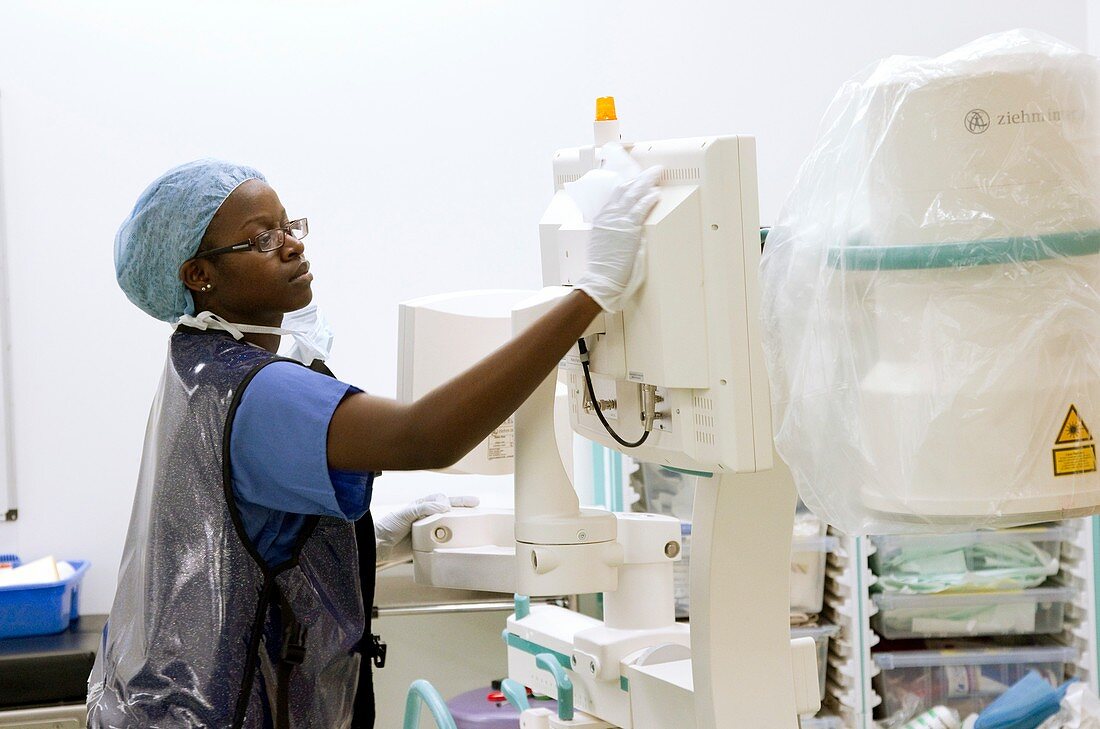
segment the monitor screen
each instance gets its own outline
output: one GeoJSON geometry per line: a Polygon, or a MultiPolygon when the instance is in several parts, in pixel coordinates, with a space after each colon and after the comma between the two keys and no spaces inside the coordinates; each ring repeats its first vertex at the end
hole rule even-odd
{"type": "MultiPolygon", "coordinates": [[[[754,138],[739,135],[642,142],[624,146],[639,166],[663,165],[659,201],[646,222],[643,239],[646,280],[621,313],[600,315],[583,337],[590,356],[591,391],[576,346],[563,362],[568,372],[571,423],[579,434],[644,461],[696,472],[752,472],[772,467],[772,438],[768,384],[760,343],[758,268],[760,245],[754,138]],[[628,448],[620,445],[597,415],[596,407],[623,442],[636,442],[644,431],[647,403],[652,425],[644,444],[628,448]]],[[[601,154],[591,146],[558,151],[554,159],[555,195],[540,224],[544,285],[569,285],[584,271],[585,247],[591,226],[565,186],[600,166],[601,154]]]]}

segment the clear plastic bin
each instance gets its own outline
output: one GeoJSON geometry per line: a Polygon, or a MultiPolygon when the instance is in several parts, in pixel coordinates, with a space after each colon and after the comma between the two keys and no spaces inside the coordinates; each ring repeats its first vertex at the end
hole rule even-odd
{"type": "Polygon", "coordinates": [[[843,720],[835,716],[817,716],[813,717],[805,717],[801,719],[801,729],[844,729],[844,725],[843,720]]]}
{"type": "Polygon", "coordinates": [[[958,593],[923,595],[908,595],[892,593],[879,593],[871,596],[880,611],[872,617],[872,625],[877,633],[888,639],[961,637],[1022,634],[1050,634],[1062,631],[1066,603],[1071,602],[1074,596],[1074,589],[1064,587],[1042,587],[1010,592],[958,593]]]}
{"type": "Polygon", "coordinates": [[[829,641],[839,633],[840,627],[829,624],[815,626],[807,626],[799,627],[791,626],[791,639],[797,638],[810,637],[814,639],[817,651],[817,664],[819,673],[820,693],[822,701],[825,697],[826,685],[826,672],[828,657],[829,641]]]}
{"type": "Polygon", "coordinates": [[[790,587],[790,610],[792,614],[816,615],[823,607],[826,559],[828,553],[835,551],[840,541],[835,537],[822,536],[809,538],[797,538],[792,543],[790,587]]]}
{"type": "Polygon", "coordinates": [[[1035,670],[1054,686],[1065,680],[1065,664],[1076,660],[1077,650],[1050,642],[1035,644],[1035,639],[1022,638],[1008,644],[979,647],[973,643],[934,642],[928,649],[887,651],[873,654],[873,660],[882,670],[875,680],[875,689],[882,698],[882,710],[886,717],[901,711],[916,713],[938,705],[950,706],[963,715],[977,713],[1029,672],[1035,670]]]}
{"type": "MultiPolygon", "coordinates": [[[[823,605],[826,556],[837,548],[839,541],[836,537],[824,536],[809,538],[797,538],[792,543],[790,592],[791,598],[790,613],[808,617],[820,613],[823,605]]],[[[691,524],[684,522],[681,526],[682,551],[680,560],[674,564],[674,595],[677,618],[688,618],[690,613],[689,580],[691,541],[691,524]]]]}
{"type": "Polygon", "coordinates": [[[674,516],[686,522],[691,522],[695,488],[700,477],[665,468],[655,464],[638,462],[638,469],[629,475],[631,482],[641,498],[640,508],[648,512],[674,516]]]}
{"type": "Polygon", "coordinates": [[[872,570],[879,576],[878,585],[883,591],[915,594],[985,590],[1016,590],[1039,586],[1059,571],[1062,541],[1072,539],[1074,531],[1071,527],[1059,525],[1042,525],[1009,530],[964,532],[955,534],[871,536],[876,551],[869,557],[872,570]]]}

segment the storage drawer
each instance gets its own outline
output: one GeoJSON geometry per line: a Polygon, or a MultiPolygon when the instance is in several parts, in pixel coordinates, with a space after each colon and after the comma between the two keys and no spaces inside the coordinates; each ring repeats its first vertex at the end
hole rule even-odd
{"type": "Polygon", "coordinates": [[[878,585],[883,591],[916,594],[947,592],[970,592],[978,590],[1016,590],[1039,586],[1059,571],[1062,540],[1072,540],[1074,529],[1060,525],[1044,525],[1008,530],[967,532],[950,534],[871,536],[876,551],[870,557],[871,568],[879,578],[878,585]]]}
{"type": "Polygon", "coordinates": [[[1043,587],[1007,592],[951,593],[927,595],[909,595],[890,593],[879,593],[871,596],[880,611],[872,617],[872,625],[877,633],[888,639],[959,637],[1022,634],[1050,634],[1062,631],[1066,604],[1072,601],[1075,592],[1070,588],[1043,587]]]}
{"type": "Polygon", "coordinates": [[[1022,642],[1018,644],[981,647],[970,644],[947,645],[925,649],[887,651],[875,653],[872,660],[883,670],[875,680],[875,688],[883,700],[882,711],[888,716],[903,709],[916,713],[940,705],[950,706],[963,715],[978,712],[1029,672],[1035,670],[1053,685],[1061,684],[1065,677],[1065,665],[1077,659],[1076,649],[1051,643],[1028,645],[1022,642]]]}

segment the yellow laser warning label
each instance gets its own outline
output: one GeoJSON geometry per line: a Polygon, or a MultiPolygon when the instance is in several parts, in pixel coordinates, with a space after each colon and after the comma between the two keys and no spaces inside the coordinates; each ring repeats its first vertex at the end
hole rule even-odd
{"type": "Polygon", "coordinates": [[[1082,446],[1063,448],[1057,448],[1053,450],[1053,464],[1055,477],[1060,476],[1093,472],[1097,470],[1095,445],[1091,444],[1082,446]]]}
{"type": "Polygon", "coordinates": [[[1061,428],[1055,444],[1061,444],[1093,440],[1091,434],[1085,423],[1080,417],[1075,406],[1071,404],[1061,428]]]}

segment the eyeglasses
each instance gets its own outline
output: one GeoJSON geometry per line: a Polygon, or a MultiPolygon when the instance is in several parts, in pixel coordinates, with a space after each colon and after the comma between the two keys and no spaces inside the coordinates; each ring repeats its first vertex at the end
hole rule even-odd
{"type": "Polygon", "coordinates": [[[209,257],[229,252],[249,250],[253,247],[260,252],[268,252],[276,250],[284,246],[287,234],[299,241],[308,236],[308,221],[305,217],[287,223],[279,228],[264,231],[249,239],[233,245],[213,249],[195,254],[194,258],[209,257]]]}

